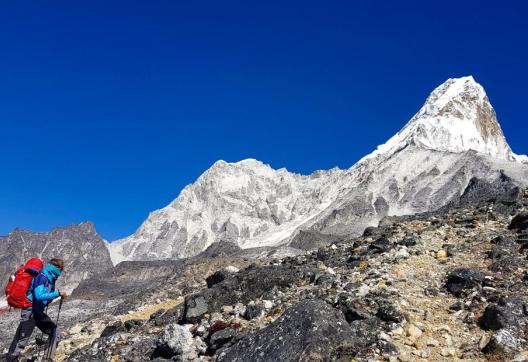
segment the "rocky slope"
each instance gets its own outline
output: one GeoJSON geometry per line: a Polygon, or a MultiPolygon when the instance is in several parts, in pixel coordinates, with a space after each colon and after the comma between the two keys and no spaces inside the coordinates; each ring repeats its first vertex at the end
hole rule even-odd
{"type": "MultiPolygon", "coordinates": [[[[413,216],[387,217],[376,227],[368,227],[362,236],[344,239],[302,255],[263,259],[253,263],[251,259],[236,256],[237,250],[231,249],[227,254],[211,252],[197,258],[176,262],[186,267],[147,293],[135,293],[129,303],[111,306],[104,297],[99,300],[99,311],[109,310],[79,319],[79,309],[86,311],[89,304],[81,295],[65,304],[67,336],[61,343],[59,361],[162,361],[168,359],[182,361],[367,361],[378,360],[401,361],[444,361],[458,359],[470,361],[503,360],[524,361],[528,359],[528,295],[527,291],[528,276],[528,191],[520,191],[515,197],[491,193],[486,202],[468,203],[441,211],[413,216]]],[[[31,346],[23,358],[30,359],[36,352],[31,346]]]]}
{"type": "MultiPolygon", "coordinates": [[[[86,222],[63,228],[56,228],[49,232],[33,232],[16,229],[6,236],[0,238],[0,275],[8,276],[27,260],[32,257],[37,256],[46,261],[54,257],[64,258],[66,274],[60,278],[58,286],[73,289],[82,280],[97,273],[105,271],[112,267],[110,256],[104,241],[97,233],[92,223],[86,222]]],[[[2,289],[7,281],[7,277],[2,282],[2,289]]]]}
{"type": "Polygon", "coordinates": [[[114,263],[124,260],[148,260],[164,258],[181,258],[196,255],[214,242],[227,241],[236,243],[243,248],[289,244],[302,232],[314,232],[339,236],[358,235],[367,227],[374,225],[387,215],[403,215],[435,210],[458,199],[473,177],[493,184],[504,174],[519,186],[526,186],[528,181],[528,158],[514,154],[509,147],[483,88],[471,76],[449,80],[434,90],[420,110],[402,130],[372,153],[347,170],[319,171],[309,176],[293,174],[284,169],[276,170],[256,160],[247,160],[236,163],[217,162],[194,183],[183,190],[176,200],[166,207],[151,213],[135,234],[109,245],[114,263]]]}

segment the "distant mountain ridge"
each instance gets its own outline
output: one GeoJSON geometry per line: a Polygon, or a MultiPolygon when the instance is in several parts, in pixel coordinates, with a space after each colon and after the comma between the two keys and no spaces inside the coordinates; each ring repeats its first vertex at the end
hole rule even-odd
{"type": "MultiPolygon", "coordinates": [[[[49,232],[34,232],[17,229],[13,230],[9,235],[0,238],[0,275],[7,277],[28,259],[37,256],[46,261],[56,256],[65,260],[65,272],[58,282],[58,286],[72,290],[82,280],[97,273],[110,269],[112,265],[109,253],[105,246],[106,242],[99,236],[91,222],[85,222],[76,225],[55,228],[49,232]]],[[[2,281],[2,287],[6,283],[7,279],[2,281]]]]}
{"type": "Polygon", "coordinates": [[[470,76],[449,80],[435,89],[419,111],[399,133],[347,170],[334,169],[327,171],[319,171],[307,176],[291,173],[284,169],[275,170],[259,161],[250,159],[234,163],[218,161],[193,184],[186,187],[174,201],[166,207],[153,212],[132,236],[107,244],[114,264],[124,260],[146,260],[189,257],[197,254],[215,242],[230,241],[244,248],[290,244],[302,230],[333,235],[356,235],[388,215],[403,215],[435,210],[462,196],[471,179],[481,179],[491,184],[504,173],[514,184],[524,187],[528,182],[528,157],[516,155],[508,145],[484,89],[470,76]]]}

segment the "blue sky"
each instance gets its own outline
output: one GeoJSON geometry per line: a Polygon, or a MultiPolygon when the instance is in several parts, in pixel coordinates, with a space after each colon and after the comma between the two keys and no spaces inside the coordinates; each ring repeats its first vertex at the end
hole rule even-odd
{"type": "Polygon", "coordinates": [[[528,79],[528,37],[527,8],[522,1],[502,3],[477,1],[410,2],[292,1],[126,1],[5,2],[0,13],[0,166],[0,236],[17,227],[39,231],[90,219],[104,238],[112,240],[131,234],[152,210],[165,206],[217,159],[235,161],[250,157],[300,173],[338,166],[345,169],[400,129],[420,107],[431,90],[448,78],[472,74],[486,89],[510,144],[516,153],[528,153],[528,125],[525,108],[528,79]]]}

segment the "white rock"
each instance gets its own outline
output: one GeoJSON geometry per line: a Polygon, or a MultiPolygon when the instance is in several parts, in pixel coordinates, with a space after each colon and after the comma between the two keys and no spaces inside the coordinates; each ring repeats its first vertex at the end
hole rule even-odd
{"type": "Polygon", "coordinates": [[[269,310],[269,309],[273,308],[274,305],[272,301],[268,300],[263,300],[262,302],[265,309],[269,310]]]}
{"type": "Polygon", "coordinates": [[[167,326],[165,330],[160,335],[157,341],[157,345],[171,350],[173,354],[181,356],[184,361],[193,359],[199,357],[194,347],[195,341],[192,335],[186,327],[174,323],[167,326]]]}
{"type": "Polygon", "coordinates": [[[226,267],[223,269],[227,272],[232,273],[238,273],[239,271],[239,269],[237,267],[230,265],[226,267]]]}
{"type": "Polygon", "coordinates": [[[422,330],[415,325],[414,324],[410,324],[407,328],[406,332],[407,338],[408,336],[411,341],[414,341],[421,337],[423,333],[422,330]]]}
{"type": "Polygon", "coordinates": [[[358,290],[357,295],[359,297],[363,297],[365,296],[369,293],[370,289],[368,285],[364,284],[363,285],[362,284],[358,290]]]}
{"type": "Polygon", "coordinates": [[[407,249],[404,249],[402,248],[395,253],[395,257],[401,259],[406,259],[410,257],[410,254],[407,249]]]}

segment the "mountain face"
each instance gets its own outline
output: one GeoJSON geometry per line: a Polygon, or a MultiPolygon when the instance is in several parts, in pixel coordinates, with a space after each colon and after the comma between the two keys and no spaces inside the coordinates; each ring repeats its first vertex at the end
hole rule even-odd
{"type": "Polygon", "coordinates": [[[507,143],[484,90],[471,76],[455,79],[450,79],[433,91],[424,105],[403,129],[385,143],[347,170],[318,171],[308,176],[291,173],[284,169],[275,170],[261,162],[251,159],[233,163],[218,161],[193,184],[186,187],[170,205],[152,213],[134,234],[108,245],[114,263],[126,260],[148,260],[164,258],[182,258],[196,255],[214,242],[232,242],[243,248],[289,244],[295,245],[299,236],[310,232],[335,236],[358,235],[367,227],[375,225],[385,216],[406,215],[435,210],[458,201],[473,180],[480,180],[492,185],[505,176],[514,185],[524,186],[528,185],[528,157],[514,154],[507,143]]]}
{"type": "Polygon", "coordinates": [[[73,289],[82,280],[97,273],[107,270],[112,267],[110,256],[104,241],[97,233],[92,223],[87,222],[64,228],[56,228],[49,232],[42,232],[38,233],[16,229],[7,236],[0,238],[0,275],[6,276],[12,273],[29,258],[37,256],[42,258],[45,262],[54,257],[62,258],[65,262],[65,272],[58,281],[58,286],[73,289]]]}

